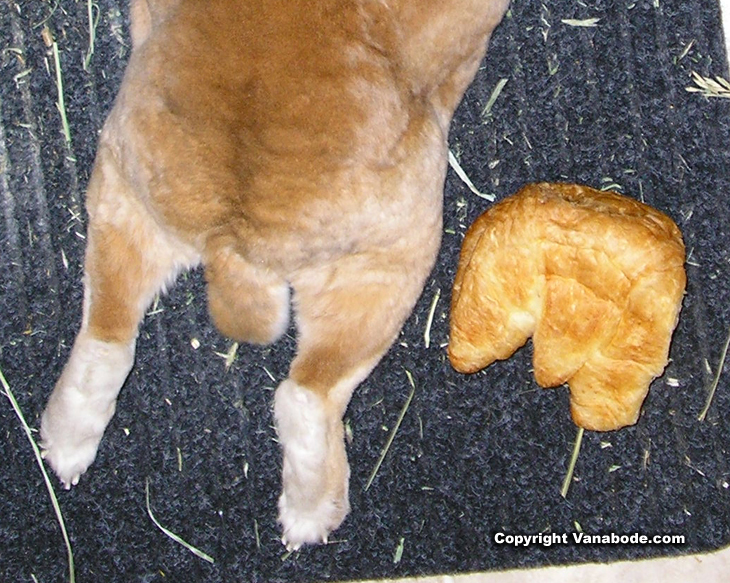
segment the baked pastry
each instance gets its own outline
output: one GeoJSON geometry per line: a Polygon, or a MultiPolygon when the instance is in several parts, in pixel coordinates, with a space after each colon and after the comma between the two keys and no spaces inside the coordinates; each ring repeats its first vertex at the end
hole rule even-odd
{"type": "Polygon", "coordinates": [[[456,371],[473,373],[500,359],[506,359],[532,336],[534,373],[538,385],[551,388],[567,382],[570,388],[572,416],[576,424],[589,430],[608,431],[635,423],[651,381],[662,373],[668,361],[669,343],[678,318],[686,282],[684,267],[685,249],[679,229],[668,216],[631,198],[578,185],[541,183],[530,185],[483,213],[468,230],[462,248],[452,298],[448,355],[456,371]]]}

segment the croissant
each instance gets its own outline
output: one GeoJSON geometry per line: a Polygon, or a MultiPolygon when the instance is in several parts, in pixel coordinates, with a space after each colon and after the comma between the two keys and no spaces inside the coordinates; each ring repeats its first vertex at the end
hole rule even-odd
{"type": "Polygon", "coordinates": [[[473,373],[500,359],[506,359],[532,336],[534,375],[540,387],[553,387],[568,382],[573,421],[579,426],[595,431],[608,431],[635,424],[650,384],[666,367],[672,334],[677,323],[686,281],[684,267],[685,249],[679,229],[667,215],[633,199],[579,185],[542,183],[530,185],[484,212],[469,229],[463,243],[452,296],[448,354],[453,367],[460,372],[473,373]]]}

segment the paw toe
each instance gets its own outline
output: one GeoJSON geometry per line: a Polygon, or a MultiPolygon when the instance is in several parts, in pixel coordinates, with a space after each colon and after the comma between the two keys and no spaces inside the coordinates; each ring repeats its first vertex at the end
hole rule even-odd
{"type": "Polygon", "coordinates": [[[319,503],[312,508],[298,508],[288,503],[286,495],[282,494],[279,505],[280,509],[279,521],[283,528],[282,542],[290,552],[300,549],[305,544],[327,544],[330,533],[340,525],[349,510],[349,506],[346,501],[327,500],[319,503]]]}

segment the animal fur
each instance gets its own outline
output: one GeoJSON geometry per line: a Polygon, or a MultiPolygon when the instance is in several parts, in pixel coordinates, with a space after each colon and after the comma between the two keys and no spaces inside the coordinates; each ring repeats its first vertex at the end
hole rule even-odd
{"type": "Polygon", "coordinates": [[[348,513],[348,468],[341,420],[354,388],[366,377],[392,343],[420,293],[440,247],[443,184],[447,162],[447,132],[454,111],[483,58],[490,34],[507,8],[505,0],[131,0],[133,52],[112,112],[105,123],[86,197],[89,219],[83,320],[69,360],[49,400],[40,426],[46,458],[67,488],[76,483],[93,460],[105,428],[114,413],[117,395],[133,364],[137,328],[149,303],[183,270],[202,263],[205,267],[210,315],[221,332],[239,341],[273,343],[287,328],[291,301],[296,315],[298,349],[287,379],[276,389],[275,412],[284,457],[280,517],[284,542],[291,548],[325,540],[348,513]]]}

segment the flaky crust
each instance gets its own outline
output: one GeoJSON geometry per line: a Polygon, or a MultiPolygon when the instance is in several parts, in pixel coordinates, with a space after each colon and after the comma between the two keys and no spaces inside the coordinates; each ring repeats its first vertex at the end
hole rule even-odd
{"type": "Polygon", "coordinates": [[[669,343],[678,318],[686,282],[684,267],[685,249],[679,229],[668,216],[631,198],[578,185],[541,183],[530,185],[486,211],[471,226],[464,241],[452,294],[449,357],[456,371],[473,373],[500,359],[506,359],[532,336],[534,372],[537,383],[546,388],[568,383],[571,391],[571,412],[576,425],[603,432],[635,423],[651,381],[662,373],[668,361],[669,343]]]}

